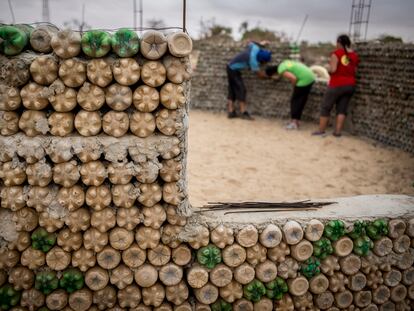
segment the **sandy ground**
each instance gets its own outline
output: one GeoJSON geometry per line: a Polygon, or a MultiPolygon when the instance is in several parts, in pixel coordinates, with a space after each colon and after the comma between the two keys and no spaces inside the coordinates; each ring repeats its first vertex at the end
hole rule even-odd
{"type": "Polygon", "coordinates": [[[312,137],[311,133],[315,128],[315,124],[304,123],[299,131],[286,131],[283,127],[285,120],[257,118],[254,122],[238,119],[227,119],[225,114],[221,114],[191,110],[190,116],[188,170],[190,203],[196,207],[212,201],[281,201],[314,198],[325,198],[349,196],[364,194],[414,194],[414,156],[396,149],[382,146],[372,141],[354,136],[344,136],[338,139],[331,135],[324,137],[312,137]]]}

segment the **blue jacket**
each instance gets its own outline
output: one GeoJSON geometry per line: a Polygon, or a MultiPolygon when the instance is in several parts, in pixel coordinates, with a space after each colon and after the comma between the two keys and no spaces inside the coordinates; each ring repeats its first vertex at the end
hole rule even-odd
{"type": "Polygon", "coordinates": [[[250,69],[255,72],[259,71],[260,67],[260,65],[257,59],[257,54],[259,53],[260,49],[258,45],[254,43],[249,43],[248,48],[244,51],[235,56],[229,63],[229,67],[233,70],[237,70],[250,69]]]}

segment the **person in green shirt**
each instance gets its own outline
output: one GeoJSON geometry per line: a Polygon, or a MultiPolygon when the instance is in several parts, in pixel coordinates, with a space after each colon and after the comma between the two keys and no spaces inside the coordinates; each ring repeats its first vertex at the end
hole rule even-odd
{"type": "Polygon", "coordinates": [[[276,66],[268,66],[266,69],[266,73],[270,78],[276,74],[279,75],[275,77],[282,77],[290,81],[294,87],[291,99],[291,121],[287,125],[285,129],[294,130],[299,128],[301,117],[313,84],[315,81],[315,76],[309,67],[297,61],[289,60],[285,60],[276,66]]]}

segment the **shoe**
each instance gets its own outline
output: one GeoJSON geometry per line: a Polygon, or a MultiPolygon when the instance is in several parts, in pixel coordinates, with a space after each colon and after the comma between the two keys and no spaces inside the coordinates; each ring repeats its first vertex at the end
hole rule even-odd
{"type": "Polygon", "coordinates": [[[298,130],[298,125],[296,123],[292,122],[288,123],[285,127],[286,130],[298,130]]]}
{"type": "Polygon", "coordinates": [[[341,133],[333,132],[332,136],[333,134],[333,136],[338,138],[342,136],[342,134],[341,133]]]}
{"type": "Polygon", "coordinates": [[[319,131],[319,130],[314,132],[310,135],[315,136],[319,136],[324,137],[326,136],[326,132],[324,131],[319,131]]]}
{"type": "Polygon", "coordinates": [[[234,118],[238,117],[237,116],[236,111],[231,111],[233,112],[228,112],[228,117],[229,119],[234,118]]]}
{"type": "Polygon", "coordinates": [[[254,120],[254,118],[249,114],[250,113],[246,111],[241,114],[241,118],[247,120],[254,120]]]}

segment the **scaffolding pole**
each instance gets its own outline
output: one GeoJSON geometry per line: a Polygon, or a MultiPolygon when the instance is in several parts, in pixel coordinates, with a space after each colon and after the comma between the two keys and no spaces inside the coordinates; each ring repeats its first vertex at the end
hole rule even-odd
{"type": "Polygon", "coordinates": [[[367,37],[370,14],[372,4],[372,0],[352,0],[351,13],[349,28],[349,34],[353,40],[357,42],[360,41],[365,41],[367,37]],[[362,28],[365,27],[364,31],[364,36],[362,39],[362,28]]]}
{"type": "Polygon", "coordinates": [[[137,0],[133,0],[133,23],[134,29],[137,29],[137,13],[139,14],[140,18],[140,23],[139,30],[142,31],[143,27],[143,0],[139,0],[139,9],[137,9],[137,0]]]}

